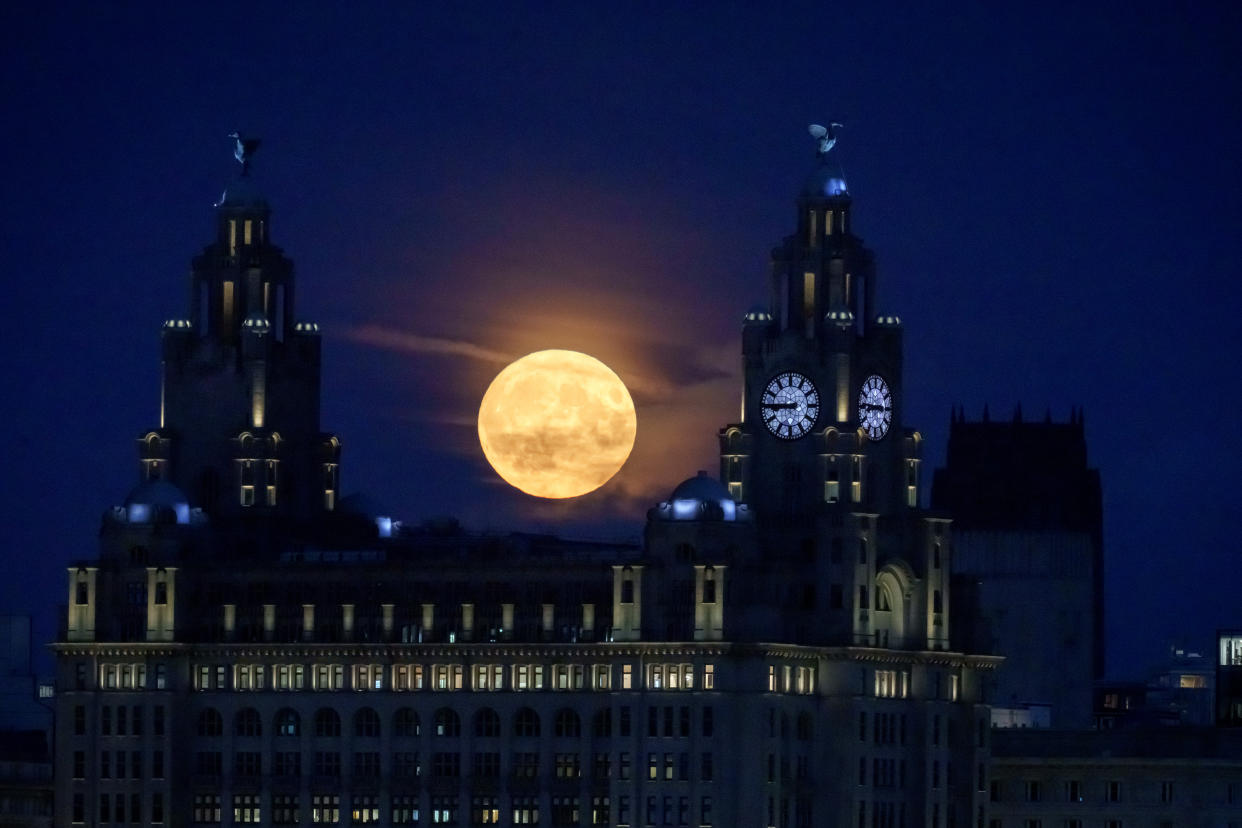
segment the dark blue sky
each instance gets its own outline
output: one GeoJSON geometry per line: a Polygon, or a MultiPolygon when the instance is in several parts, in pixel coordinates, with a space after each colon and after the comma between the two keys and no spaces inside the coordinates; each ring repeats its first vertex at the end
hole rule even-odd
{"type": "Polygon", "coordinates": [[[10,455],[4,480],[2,610],[33,611],[49,633],[67,561],[94,553],[98,517],[136,482],[133,437],[157,422],[159,324],[186,312],[189,258],[211,239],[211,205],[234,173],[227,133],[237,128],[263,137],[255,174],[274,207],[274,237],[298,264],[299,314],[325,327],[324,423],[345,441],[344,489],[362,489],[407,521],[453,512],[474,528],[544,528],[572,534],[637,536],[645,508],[698,468],[715,469],[715,430],[737,416],[740,314],[766,295],[767,252],[793,226],[793,198],[814,157],[805,124],[832,117],[847,123],[839,148],[855,200],[855,228],[878,254],[880,305],[906,322],[906,412],[940,461],[952,404],[1007,417],[1019,401],[1028,416],[1085,407],[1090,459],[1103,473],[1111,674],[1138,674],[1174,639],[1205,647],[1215,626],[1239,626],[1237,465],[1242,459],[1238,243],[1242,218],[1242,15],[1237,4],[978,4],[580,4],[311,4],[19,4],[0,13],[4,193],[0,245],[7,293],[0,338],[10,455]],[[487,471],[472,426],[478,398],[505,358],[543,347],[578,347],[608,361],[636,391],[640,436],[630,465],[603,491],[573,503],[540,504],[507,489],[487,471]]]}

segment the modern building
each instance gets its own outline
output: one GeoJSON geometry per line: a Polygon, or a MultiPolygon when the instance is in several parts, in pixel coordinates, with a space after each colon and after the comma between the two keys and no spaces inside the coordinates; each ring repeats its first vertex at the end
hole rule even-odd
{"type": "Polygon", "coordinates": [[[245,167],[216,206],[214,239],[193,262],[189,316],[164,323],[160,423],[138,437],[139,485],[103,518],[99,555],[69,568],[67,612],[57,651],[56,824],[266,824],[736,826],[941,826],[974,824],[986,818],[991,720],[982,679],[1001,659],[956,650],[951,628],[953,543],[948,516],[920,509],[922,437],[903,422],[902,336],[899,318],[877,312],[874,260],[852,228],[851,198],[826,145],[796,202],[795,229],[773,252],[771,305],[745,314],[742,419],[720,430],[722,484],[700,472],[649,511],[641,546],[594,544],[538,536],[471,534],[450,521],[411,526],[340,495],[340,441],[320,427],[319,327],[297,314],[293,265],[272,242],[271,212],[245,167]]]}
{"type": "Polygon", "coordinates": [[[0,828],[44,828],[53,825],[53,801],[52,760],[46,731],[36,730],[0,730],[0,828]]]}
{"type": "Polygon", "coordinates": [[[1160,726],[1076,732],[1028,730],[994,732],[989,828],[1227,828],[1242,826],[1242,732],[1214,728],[1160,726]]]}
{"type": "Polygon", "coordinates": [[[39,701],[38,682],[33,668],[32,653],[32,625],[30,615],[0,615],[0,732],[46,730],[51,722],[50,710],[39,701]]]}
{"type": "Polygon", "coordinates": [[[1021,711],[1034,706],[1050,710],[1050,727],[1061,729],[1089,728],[1093,723],[1092,686],[1104,673],[1104,624],[1102,499],[1099,472],[1088,466],[1083,416],[1076,410],[1068,422],[1025,421],[1019,407],[1011,420],[992,420],[985,409],[982,421],[969,422],[959,410],[953,414],[945,468],[936,470],[931,497],[932,507],[953,514],[955,547],[952,569],[958,611],[955,628],[968,651],[996,653],[1007,658],[1004,668],[990,675],[989,697],[997,708],[1021,711]]]}
{"type": "Polygon", "coordinates": [[[1217,637],[1218,653],[1215,684],[1216,724],[1223,727],[1242,727],[1242,631],[1236,630],[1219,631],[1217,637]]]}

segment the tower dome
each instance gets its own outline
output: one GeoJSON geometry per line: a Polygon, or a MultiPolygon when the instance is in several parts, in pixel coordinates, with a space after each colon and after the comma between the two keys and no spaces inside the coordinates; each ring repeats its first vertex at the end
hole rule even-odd
{"type": "Polygon", "coordinates": [[[718,520],[733,521],[737,519],[739,507],[722,484],[704,471],[699,471],[697,475],[684,481],[676,487],[666,502],[660,504],[659,511],[663,517],[675,520],[718,520]]]}
{"type": "Polygon", "coordinates": [[[127,522],[142,524],[188,524],[190,520],[190,508],[187,496],[176,486],[165,480],[158,479],[147,481],[134,488],[126,498],[123,506],[127,522]]]}

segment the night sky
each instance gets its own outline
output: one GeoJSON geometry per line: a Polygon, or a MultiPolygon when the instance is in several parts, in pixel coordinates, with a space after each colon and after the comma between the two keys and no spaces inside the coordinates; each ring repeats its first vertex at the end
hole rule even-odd
{"type": "Polygon", "coordinates": [[[0,13],[3,107],[3,405],[6,432],[0,612],[35,612],[40,637],[51,637],[69,560],[95,555],[99,517],[138,481],[134,437],[158,423],[159,330],[163,319],[187,315],[189,259],[213,238],[213,203],[236,173],[228,132],[262,136],[253,174],[274,208],[273,237],[297,263],[299,315],[325,330],[324,425],[344,441],[343,489],[367,494],[406,522],[452,513],[472,529],[637,539],[647,508],[699,468],[716,471],[716,429],[739,416],[741,314],[767,297],[768,251],[794,226],[794,198],[815,157],[806,124],[831,118],[846,123],[837,149],[854,197],[854,228],[877,254],[879,307],[904,319],[906,418],[928,438],[930,468],[940,464],[952,405],[993,415],[1068,418],[1072,405],[1084,407],[1090,460],[1104,481],[1110,675],[1138,677],[1176,641],[1207,648],[1216,626],[1242,626],[1238,556],[1242,328],[1237,245],[1242,214],[1242,4],[1164,3],[854,4],[820,2],[773,4],[17,3],[0,13]],[[601,492],[570,502],[536,501],[506,487],[485,467],[473,423],[488,381],[511,358],[545,347],[584,350],[612,366],[633,390],[640,424],[632,460],[601,492]]]}

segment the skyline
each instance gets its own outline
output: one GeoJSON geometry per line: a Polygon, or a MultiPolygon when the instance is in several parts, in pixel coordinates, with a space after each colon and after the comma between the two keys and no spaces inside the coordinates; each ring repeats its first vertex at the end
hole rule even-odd
{"type": "Polygon", "coordinates": [[[844,12],[791,3],[775,15],[742,5],[588,10],[537,4],[487,18],[483,7],[323,12],[223,4],[201,9],[55,7],[5,12],[5,104],[23,116],[6,135],[3,245],[12,288],[5,316],[6,421],[19,437],[5,495],[10,557],[31,567],[0,592],[5,611],[32,611],[44,635],[68,560],[93,555],[99,515],[137,483],[133,438],[158,422],[159,324],[186,313],[188,260],[211,239],[211,204],[236,173],[227,134],[235,128],[264,139],[252,173],[273,206],[273,237],[297,266],[299,315],[324,326],[323,426],[342,435],[344,492],[363,491],[409,522],[452,512],[469,528],[638,537],[646,509],[701,467],[715,474],[715,430],[737,417],[741,315],[766,297],[767,251],[793,229],[793,200],[815,157],[806,123],[844,121],[838,146],[854,200],[855,228],[877,256],[879,308],[904,320],[906,421],[928,438],[927,472],[942,463],[951,407],[1004,420],[1021,404],[1028,420],[1084,408],[1090,463],[1103,475],[1110,675],[1135,676],[1177,636],[1206,647],[1211,628],[1239,625],[1230,580],[1234,535],[1230,459],[1242,454],[1229,414],[1242,400],[1227,361],[1241,343],[1234,228],[1242,214],[1242,167],[1232,146],[1242,120],[1238,11],[1222,6],[1175,19],[1154,4],[1136,10],[949,14],[937,8],[844,12]],[[599,358],[624,378],[638,405],[638,441],[627,467],[599,493],[566,503],[541,503],[511,490],[487,470],[473,425],[485,385],[508,360],[542,348],[572,348],[599,358]]]}

